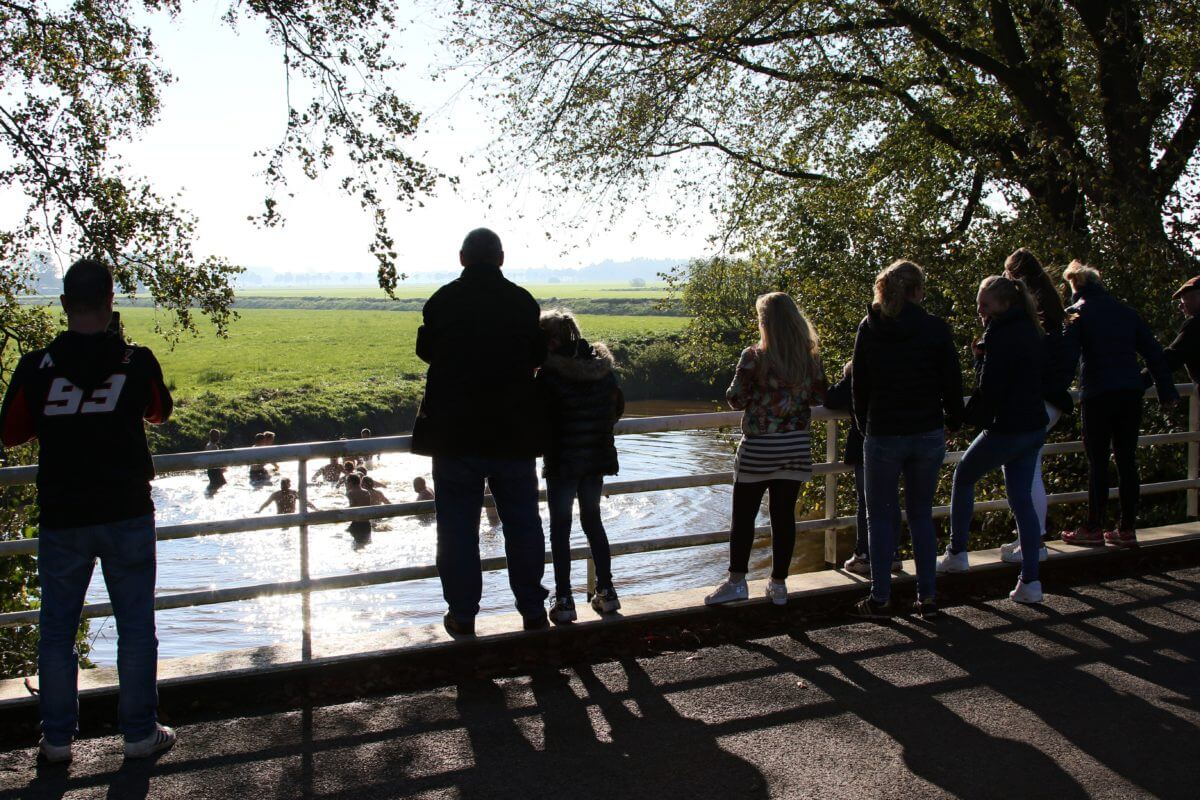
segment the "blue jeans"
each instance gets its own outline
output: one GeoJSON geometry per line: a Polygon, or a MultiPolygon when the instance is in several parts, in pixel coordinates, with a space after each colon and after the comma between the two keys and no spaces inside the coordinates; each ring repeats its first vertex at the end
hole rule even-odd
{"type": "Polygon", "coordinates": [[[945,437],[942,428],[918,434],[877,436],[868,434],[864,444],[864,477],[869,535],[869,552],[871,564],[871,596],[878,604],[890,601],[891,565],[897,545],[899,510],[899,482],[902,475],[905,483],[905,506],[917,572],[918,596],[923,599],[933,599],[936,588],[936,534],[931,513],[939,471],[945,455],[945,437]]]}
{"type": "MultiPolygon", "coordinates": [[[[867,517],[867,505],[865,489],[864,467],[861,463],[853,465],[853,472],[855,480],[856,502],[856,530],[855,555],[869,557],[869,527],[867,517]]],[[[896,548],[893,560],[899,560],[899,547],[901,539],[901,511],[898,502],[895,506],[894,522],[892,526],[896,533],[896,548]]]]}
{"type": "Polygon", "coordinates": [[[459,621],[468,622],[478,613],[482,590],[482,576],[479,548],[479,529],[485,477],[489,484],[503,528],[509,580],[518,611],[527,617],[545,613],[543,605],[548,592],[540,583],[544,573],[545,543],[538,507],[538,482],[534,459],[463,456],[434,456],[432,460],[437,528],[437,567],[450,614],[459,621]]]}
{"type": "Polygon", "coordinates": [[[42,528],[39,533],[38,568],[41,591],[39,660],[40,706],[43,734],[51,745],[68,745],[76,733],[78,716],[77,679],[79,657],[76,642],[85,595],[92,576],[95,560],[99,558],[118,631],[119,729],[127,741],[137,741],[155,732],[158,697],[156,685],[158,644],[154,619],[154,593],[156,574],[156,540],[153,514],[117,522],[67,529],[42,528]]]}
{"type": "Polygon", "coordinates": [[[1039,566],[1038,558],[1041,546],[1041,524],[1032,497],[1033,477],[1046,434],[1045,428],[1019,433],[1003,433],[987,430],[982,431],[970,445],[954,472],[951,507],[951,553],[967,551],[970,524],[974,510],[974,487],[987,472],[1002,467],[1009,505],[1015,517],[1023,556],[1021,578],[1026,584],[1038,580],[1039,566]]]}
{"type": "Polygon", "coordinates": [[[610,549],[600,512],[600,503],[603,485],[603,475],[592,475],[576,478],[546,478],[547,494],[550,519],[550,537],[553,560],[556,596],[571,596],[571,579],[570,538],[572,523],[572,509],[577,496],[579,503],[581,526],[590,547],[595,568],[597,589],[611,588],[612,582],[610,549]]]}

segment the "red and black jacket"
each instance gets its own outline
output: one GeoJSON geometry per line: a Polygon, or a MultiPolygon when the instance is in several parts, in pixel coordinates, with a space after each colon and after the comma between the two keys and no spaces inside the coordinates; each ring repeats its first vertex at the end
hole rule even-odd
{"type": "Polygon", "coordinates": [[[12,375],[0,414],[0,437],[7,448],[39,439],[38,488],[41,526],[52,528],[71,528],[130,519],[153,512],[149,482],[155,475],[142,420],[160,424],[169,417],[174,404],[163,379],[161,368],[150,349],[125,342],[118,336],[107,333],[83,334],[69,331],[58,336],[48,347],[23,355],[12,375]]]}

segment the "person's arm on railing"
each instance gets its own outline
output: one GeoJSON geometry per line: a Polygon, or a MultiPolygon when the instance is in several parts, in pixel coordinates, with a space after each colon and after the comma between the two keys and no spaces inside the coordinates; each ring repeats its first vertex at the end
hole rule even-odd
{"type": "Polygon", "coordinates": [[[865,435],[867,427],[872,377],[870,373],[867,338],[869,334],[865,322],[858,327],[851,364],[852,407],[853,421],[859,432],[865,435]]]}
{"type": "Polygon", "coordinates": [[[757,351],[752,346],[743,350],[735,369],[734,377],[726,392],[726,399],[731,408],[737,410],[744,410],[751,400],[751,385],[754,380],[754,374],[757,358],[757,351]]]}
{"type": "MultiPolygon", "coordinates": [[[[1163,357],[1170,372],[1174,373],[1187,364],[1189,354],[1195,354],[1200,353],[1200,318],[1189,316],[1173,341],[1163,349],[1163,357]]],[[[1143,385],[1147,388],[1154,384],[1154,378],[1149,368],[1142,369],[1143,385]]],[[[1196,377],[1189,374],[1190,379],[1196,377]]]]}
{"type": "Polygon", "coordinates": [[[962,375],[952,335],[948,326],[946,326],[941,356],[942,364],[942,402],[946,428],[951,431],[957,431],[964,423],[964,416],[962,375]]]}
{"type": "Polygon", "coordinates": [[[1154,379],[1160,403],[1168,408],[1178,402],[1179,395],[1173,384],[1171,372],[1161,346],[1147,324],[1138,315],[1137,319],[1135,346],[1154,379]]]}
{"type": "Polygon", "coordinates": [[[21,358],[9,381],[0,412],[0,439],[5,447],[13,447],[30,441],[37,436],[33,413],[30,409],[26,388],[26,377],[31,368],[28,355],[21,358]]]}
{"type": "Polygon", "coordinates": [[[847,362],[844,366],[841,380],[827,388],[824,399],[824,406],[828,409],[838,411],[850,411],[852,407],[852,383],[851,374],[852,362],[847,362]]]}

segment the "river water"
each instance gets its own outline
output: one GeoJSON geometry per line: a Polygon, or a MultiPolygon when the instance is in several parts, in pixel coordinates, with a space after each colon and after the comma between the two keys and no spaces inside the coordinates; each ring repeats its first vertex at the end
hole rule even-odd
{"type": "MultiPolygon", "coordinates": [[[[276,529],[159,542],[157,590],[161,594],[299,579],[299,531],[276,529]]],[[[298,595],[163,611],[157,614],[160,659],[232,649],[300,641],[301,600],[298,595]]],[[[439,621],[445,608],[438,579],[312,593],[313,640],[439,621]]],[[[377,521],[369,544],[356,546],[344,523],[309,528],[311,577],[432,564],[435,558],[435,529],[430,518],[409,516],[377,521]]],[[[611,542],[727,529],[731,487],[720,486],[615,496],[602,500],[602,518],[611,542]]],[[[296,481],[296,462],[284,463],[268,484],[252,486],[243,467],[229,468],[227,485],[209,497],[204,472],[164,475],[153,481],[153,494],[159,525],[253,516],[284,476],[296,481]]],[[[617,437],[622,480],[730,470],[737,435],[731,432],[687,431],[617,437]]],[[[690,586],[716,585],[727,566],[727,546],[719,545],[614,558],[614,582],[621,596],[655,593],[690,586]]],[[[378,457],[369,474],[389,484],[382,490],[391,502],[413,501],[412,478],[431,474],[429,458],[396,452],[378,457]]],[[[481,614],[514,611],[505,572],[485,572],[481,614]]],[[[111,617],[91,620],[92,661],[106,665],[115,663],[116,630],[111,617]]],[[[799,536],[791,573],[823,569],[823,536],[799,536]]],[[[641,416],[714,410],[711,405],[630,403],[629,414],[641,416]]],[[[327,484],[313,484],[309,499],[320,509],[345,507],[344,494],[327,484]]],[[[503,533],[481,521],[482,557],[503,556],[503,533]]],[[[770,546],[757,546],[751,561],[752,578],[769,571],[770,546]]],[[[575,561],[572,572],[577,604],[583,602],[587,563],[575,561]]],[[[89,602],[104,602],[107,597],[98,568],[87,597],[89,602]]],[[[572,545],[586,544],[575,515],[572,545]]],[[[544,584],[553,590],[552,572],[548,564],[544,584]]],[[[542,504],[543,527],[548,537],[548,515],[542,504]]],[[[758,524],[766,525],[765,507],[758,524]]]]}

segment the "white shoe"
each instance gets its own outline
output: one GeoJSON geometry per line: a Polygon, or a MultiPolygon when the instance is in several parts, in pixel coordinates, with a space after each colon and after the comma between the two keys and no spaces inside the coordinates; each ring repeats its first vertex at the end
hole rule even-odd
{"type": "Polygon", "coordinates": [[[957,554],[953,554],[948,546],[943,556],[937,561],[936,573],[964,573],[969,571],[968,551],[965,550],[957,554]]]}
{"type": "Polygon", "coordinates": [[[854,554],[844,562],[843,569],[848,572],[862,576],[870,576],[870,563],[867,556],[859,554],[854,554]]]}
{"type": "MultiPolygon", "coordinates": [[[[1001,561],[1008,563],[1016,563],[1018,564],[1023,562],[1023,550],[1018,546],[1015,550],[1005,552],[1002,547],[1001,561]]],[[[1046,546],[1041,546],[1039,550],[1039,562],[1045,562],[1048,558],[1048,552],[1046,546]]]]}
{"type": "Polygon", "coordinates": [[[787,604],[788,600],[788,592],[785,580],[778,580],[771,578],[767,583],[765,593],[772,603],[778,606],[783,606],[787,604]]]}
{"type": "Polygon", "coordinates": [[[1002,557],[1015,551],[1019,551],[1021,548],[1020,540],[1019,538],[1015,540],[1001,545],[1000,549],[1002,557]]]}
{"type": "Polygon", "coordinates": [[[39,743],[39,750],[42,757],[47,763],[56,764],[67,763],[72,760],[72,745],[69,743],[65,745],[54,745],[47,742],[43,736],[39,743]]]}
{"type": "Polygon", "coordinates": [[[1032,604],[1041,603],[1043,600],[1043,593],[1040,581],[1036,581],[1026,584],[1019,578],[1015,588],[1010,593],[1010,599],[1019,603],[1032,604]]]}
{"type": "Polygon", "coordinates": [[[716,605],[736,601],[749,599],[747,580],[743,578],[739,580],[727,579],[705,598],[705,605],[716,605]]]}
{"type": "Polygon", "coordinates": [[[133,742],[126,741],[124,748],[124,754],[126,758],[144,758],[168,749],[174,745],[177,737],[175,731],[169,727],[157,724],[154,732],[144,739],[133,742]]]}

